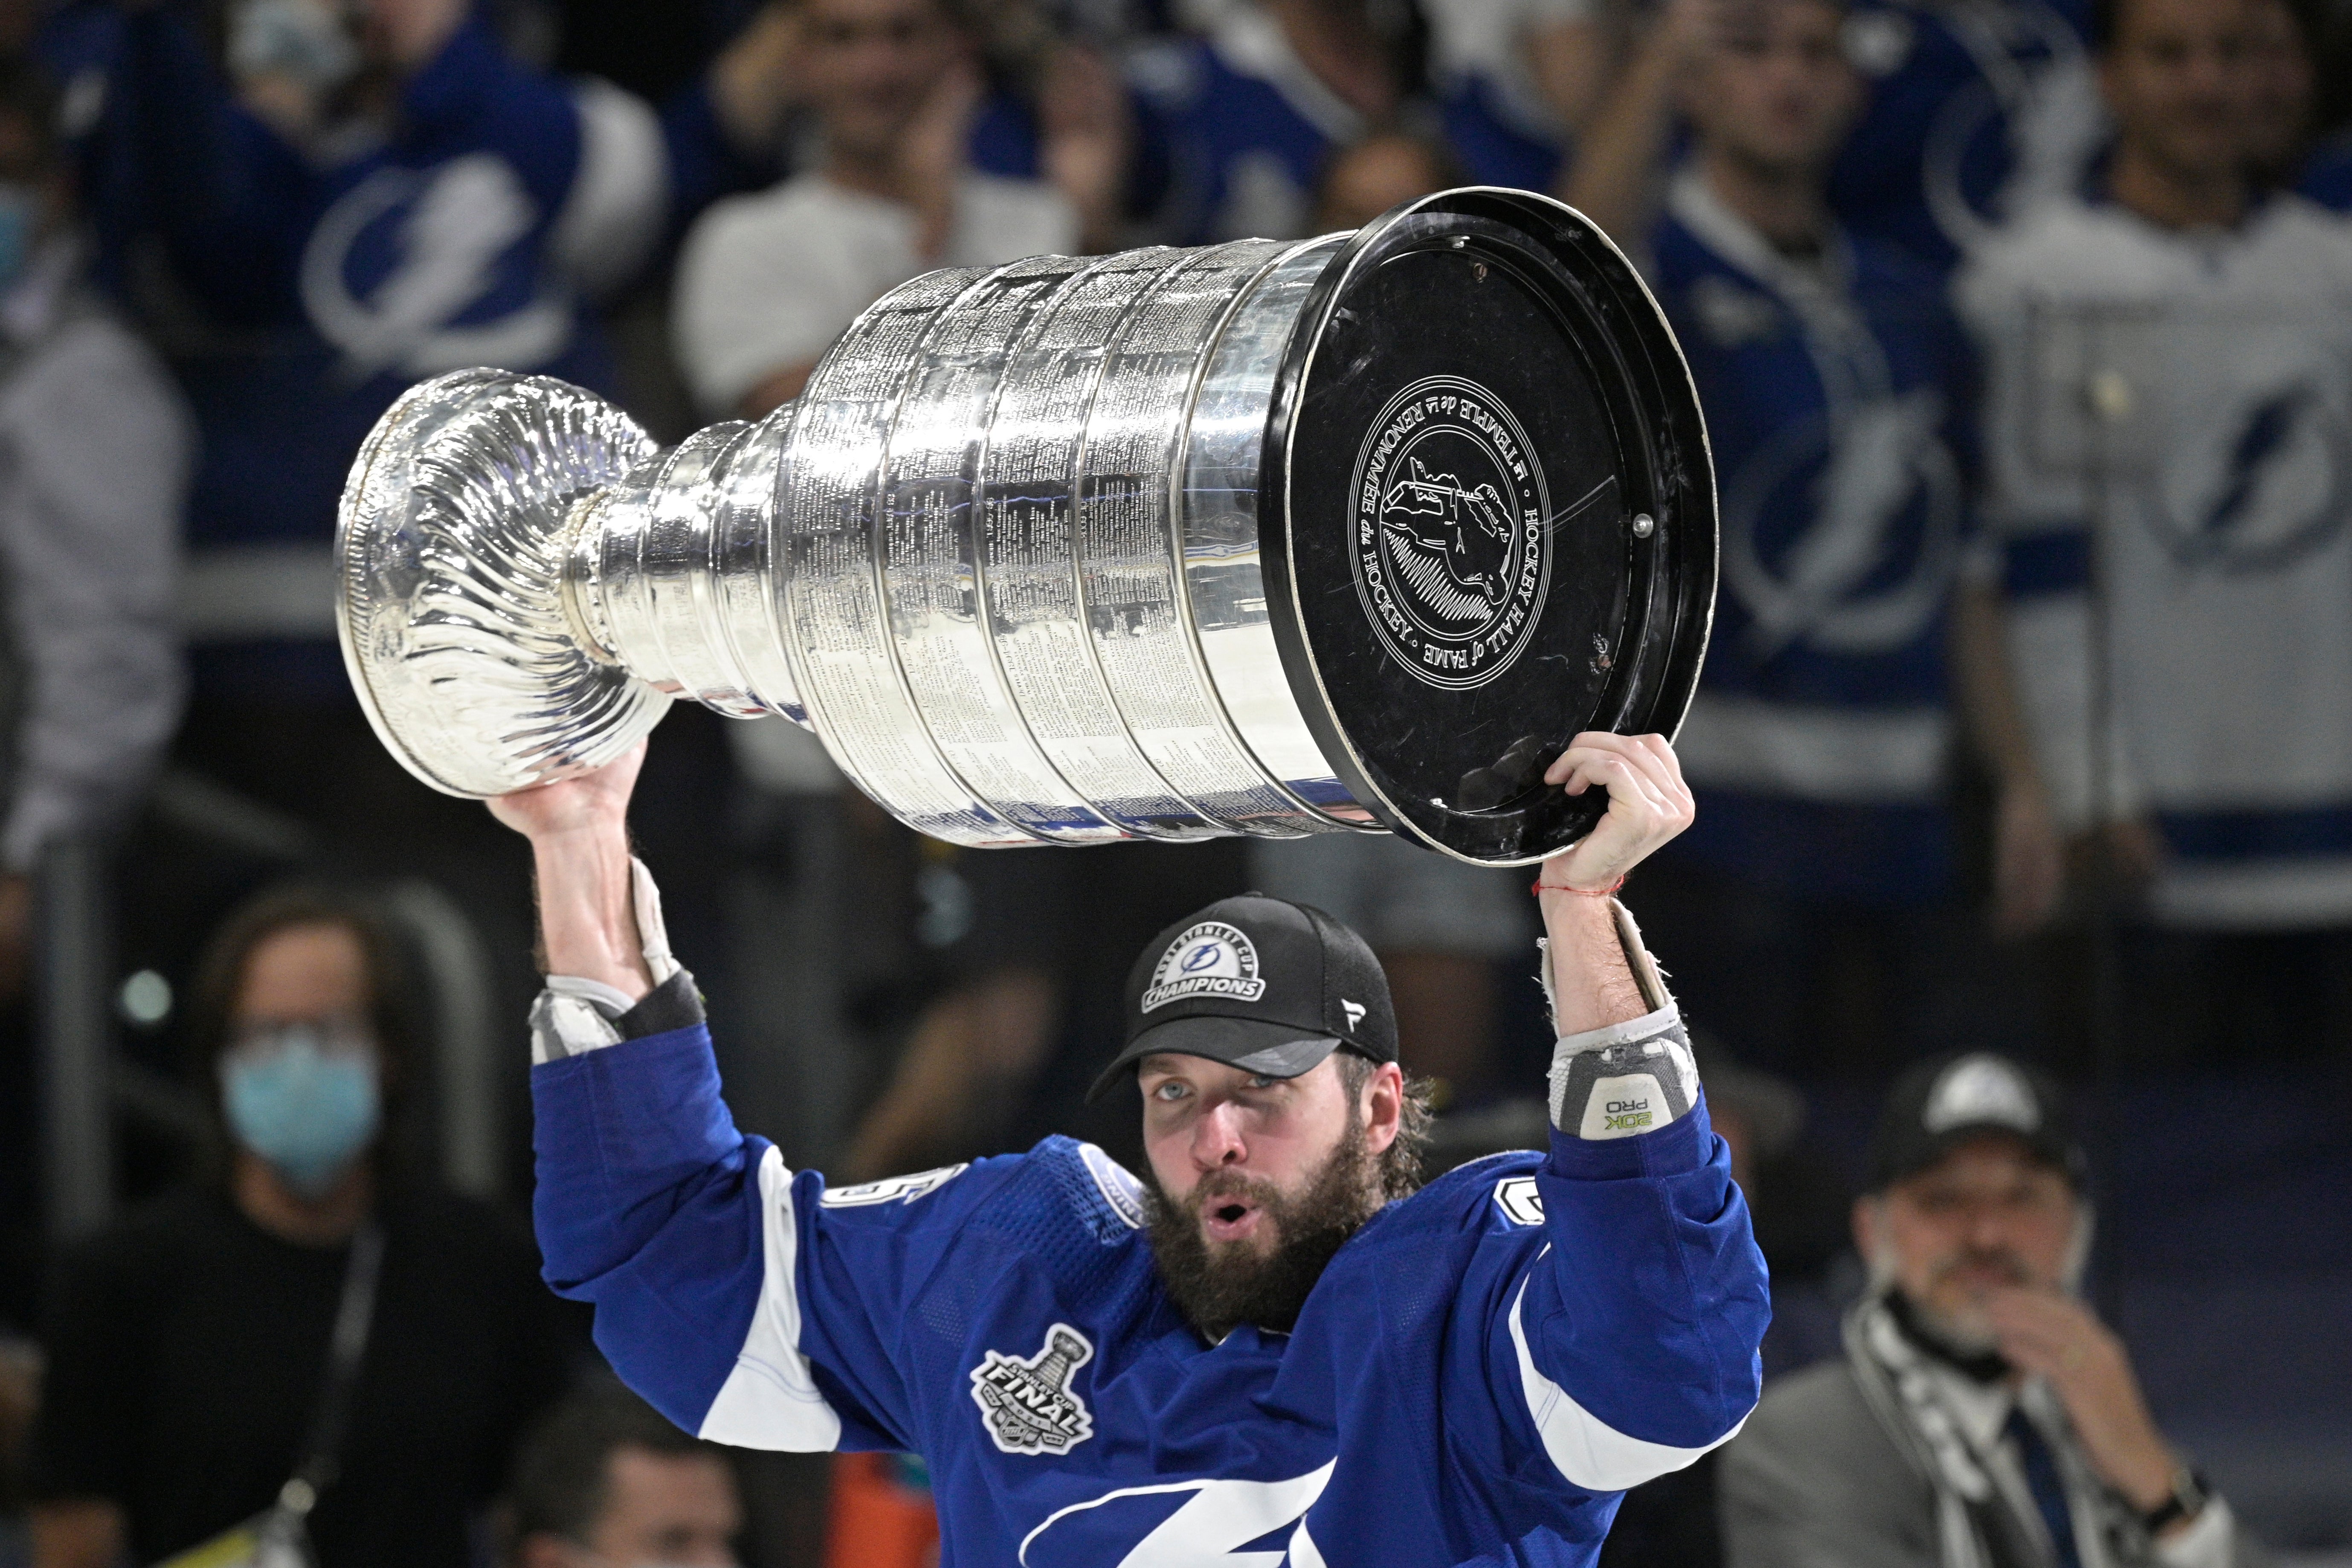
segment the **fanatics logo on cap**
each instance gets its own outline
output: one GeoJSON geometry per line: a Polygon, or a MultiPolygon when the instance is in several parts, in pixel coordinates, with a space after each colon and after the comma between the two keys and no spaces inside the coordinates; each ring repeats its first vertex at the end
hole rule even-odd
{"type": "Polygon", "coordinates": [[[2022,1134],[2032,1135],[2041,1129],[2042,1114],[2035,1093],[2019,1071],[2008,1062],[1989,1055],[1971,1055],[1953,1063],[1932,1087],[1922,1114],[1922,1124],[1930,1133],[1940,1133],[1956,1127],[1989,1124],[2008,1127],[2022,1134]]]}
{"type": "Polygon", "coordinates": [[[1140,1000],[1139,1010],[1146,1014],[1171,1003],[1202,995],[1255,1002],[1263,996],[1266,983],[1260,977],[1257,952],[1250,939],[1237,928],[1224,921],[1208,921],[1195,924],[1179,935],[1164,952],[1140,1000]]]}
{"type": "Polygon", "coordinates": [[[982,1363],[971,1373],[971,1390],[997,1448],[1008,1454],[1034,1457],[1045,1452],[1061,1453],[1087,1439],[1093,1431],[1090,1412],[1070,1387],[1076,1368],[1089,1361],[1094,1353],[1090,1342],[1076,1329],[1058,1321],[1047,1331],[1045,1345],[1033,1357],[1024,1358],[989,1350],[982,1363]]]}

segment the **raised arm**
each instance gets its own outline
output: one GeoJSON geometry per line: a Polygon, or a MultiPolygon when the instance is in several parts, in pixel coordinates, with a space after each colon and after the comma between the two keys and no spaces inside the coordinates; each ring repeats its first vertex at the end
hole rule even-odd
{"type": "Polygon", "coordinates": [[[825,1208],[822,1178],[788,1170],[773,1146],[737,1130],[724,1103],[710,1039],[691,977],[669,953],[651,879],[630,855],[625,819],[642,748],[595,773],[492,802],[494,814],[531,839],[547,985],[531,1016],[537,1181],[532,1211],[551,1287],[595,1306],[595,1342],[622,1378],[685,1429],[739,1446],[802,1450],[908,1444],[908,1402],[887,1346],[913,1277],[893,1222],[935,1223],[938,1209],[825,1208]]]}
{"type": "Polygon", "coordinates": [[[1538,882],[1548,933],[1544,976],[1559,1036],[1549,1083],[1553,1128],[1549,1158],[1534,1178],[1545,1245],[1500,1295],[1488,1340],[1491,1374],[1499,1388],[1516,1388],[1533,1435],[1563,1479],[1588,1493],[1618,1490],[1688,1464],[1737,1430],[1759,1394],[1758,1349],[1769,1314],[1763,1267],[1722,1142],[1713,1135],[1680,1017],[1629,913],[1612,896],[1624,875],[1693,819],[1693,799],[1662,736],[1580,735],[1546,776],[1573,793],[1605,787],[1610,809],[1587,839],[1545,863],[1538,882]]]}

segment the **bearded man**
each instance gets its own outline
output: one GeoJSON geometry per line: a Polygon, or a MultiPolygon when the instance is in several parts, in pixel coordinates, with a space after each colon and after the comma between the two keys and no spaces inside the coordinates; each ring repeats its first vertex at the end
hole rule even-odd
{"type": "Polygon", "coordinates": [[[1414,1191],[1421,1110],[1399,1067],[1387,983],[1362,940],[1318,910],[1254,895],[1220,901],[1166,931],[1139,960],[1129,984],[1129,1041],[1096,1087],[1138,1085],[1151,1181],[1140,1184],[1094,1147],[1051,1137],[1028,1152],[840,1189],[785,1169],[777,1150],[731,1125],[691,980],[668,952],[649,878],[630,858],[624,819],[637,760],[493,804],[534,846],[549,983],[534,1017],[538,1231],[554,1288],[596,1306],[596,1340],[623,1378],[683,1427],[717,1441],[781,1449],[912,1449],[929,1460],[948,1563],[1065,1565],[1591,1563],[1624,1488],[1688,1463],[1732,1433],[1755,1402],[1767,1302],[1763,1270],[1673,1003],[1613,892],[1629,868],[1689,823],[1692,799],[1664,739],[1585,733],[1549,768],[1548,786],[1607,792],[1608,810],[1590,836],[1544,864],[1537,887],[1549,936],[1544,973],[1557,1028],[1550,1149],[1482,1161],[1414,1191]]]}
{"type": "Polygon", "coordinates": [[[2082,1186],[2085,1166],[2053,1085],[2001,1057],[1977,1052],[1915,1068],[1894,1089],[1874,1138],[1871,1189],[1854,1206],[1854,1236],[1874,1285],[1846,1323],[1846,1356],[1777,1381],[1721,1463],[1721,1511],[1731,1568],[2231,1568],[2262,1560],[2224,1502],[2192,1472],[2153,1422],[2122,1343],[2077,1297],[2092,1221],[2082,1186]]]}

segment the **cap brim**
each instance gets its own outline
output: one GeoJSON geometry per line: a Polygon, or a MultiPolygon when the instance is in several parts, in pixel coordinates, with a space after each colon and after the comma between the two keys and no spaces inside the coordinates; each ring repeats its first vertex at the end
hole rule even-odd
{"type": "Polygon", "coordinates": [[[2063,1136],[2045,1129],[2029,1133],[2004,1121],[1986,1120],[1957,1123],[1938,1131],[1909,1152],[1909,1157],[1894,1168],[1880,1172],[1869,1190],[1875,1193],[1916,1175],[1939,1163],[1955,1149],[1977,1138],[1990,1135],[2005,1137],[2024,1147],[2032,1157],[2062,1173],[2079,1190],[2087,1177],[2080,1147],[2063,1136]]]}
{"type": "Polygon", "coordinates": [[[1302,1035],[1297,1027],[1256,1018],[1200,1015],[1162,1023],[1139,1034],[1097,1079],[1085,1098],[1093,1102],[1145,1057],[1168,1053],[1201,1057],[1255,1075],[1276,1079],[1295,1078],[1314,1068],[1342,1043],[1336,1037],[1302,1035]]]}

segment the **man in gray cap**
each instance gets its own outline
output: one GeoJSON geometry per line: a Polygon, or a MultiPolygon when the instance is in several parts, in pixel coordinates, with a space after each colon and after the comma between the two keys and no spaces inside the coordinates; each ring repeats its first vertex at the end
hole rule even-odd
{"type": "Polygon", "coordinates": [[[2082,1159],[2053,1084],[1999,1055],[1974,1053],[1916,1068],[1896,1085],[1874,1139],[1870,1188],[1853,1207],[1854,1239],[1871,1271],[1872,1288],[1846,1322],[1844,1357],[1775,1382],[1722,1460],[1720,1501],[1732,1568],[2226,1568],[2258,1560],[2226,1503],[2192,1471],[2153,1423],[2122,1343],[2076,1296],[2092,1231],[2082,1159]]]}

